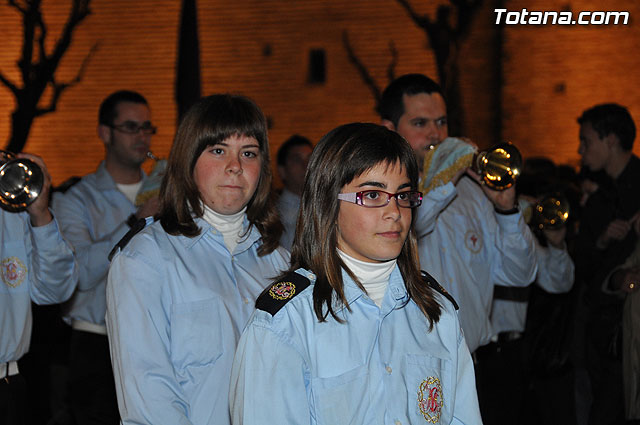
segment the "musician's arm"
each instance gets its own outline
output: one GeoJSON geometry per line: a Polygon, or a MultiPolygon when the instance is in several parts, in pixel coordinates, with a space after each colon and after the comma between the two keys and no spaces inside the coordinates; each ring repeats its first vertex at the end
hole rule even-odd
{"type": "Polygon", "coordinates": [[[453,182],[449,182],[444,185],[437,187],[423,195],[422,205],[417,208],[414,223],[414,227],[417,237],[420,238],[432,232],[435,226],[436,220],[441,211],[453,200],[457,193],[453,182]]]}
{"type": "Polygon", "coordinates": [[[487,217],[484,230],[488,232],[487,243],[491,244],[492,256],[491,265],[493,277],[492,281],[496,284],[507,286],[526,286],[535,280],[538,267],[535,247],[534,236],[525,222],[522,212],[517,210],[506,213],[497,212],[494,204],[486,202],[483,215],[487,217]]]}

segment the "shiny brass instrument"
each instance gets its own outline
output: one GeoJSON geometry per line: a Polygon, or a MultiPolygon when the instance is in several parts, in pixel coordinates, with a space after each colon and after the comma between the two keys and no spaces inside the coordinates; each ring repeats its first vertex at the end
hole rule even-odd
{"type": "Polygon", "coordinates": [[[557,229],[563,226],[569,218],[570,208],[568,200],[562,194],[552,194],[544,196],[533,208],[532,213],[532,222],[539,230],[546,230],[557,229]]]}
{"type": "Polygon", "coordinates": [[[159,194],[159,192],[163,176],[167,165],[167,161],[163,159],[160,159],[154,155],[151,151],[147,152],[147,157],[156,162],[151,172],[146,178],[136,196],[135,202],[135,206],[138,207],[145,203],[146,201],[159,194]]]}
{"type": "Polygon", "coordinates": [[[19,158],[11,152],[0,150],[0,207],[5,210],[11,212],[20,212],[26,210],[27,207],[37,199],[41,192],[44,184],[44,175],[41,167],[31,160],[24,158],[19,158]]]}
{"type": "Polygon", "coordinates": [[[478,152],[474,157],[471,168],[482,177],[484,183],[492,189],[497,190],[504,190],[509,188],[514,185],[517,178],[521,173],[523,161],[519,151],[511,142],[505,142],[496,145],[486,150],[478,152]]]}

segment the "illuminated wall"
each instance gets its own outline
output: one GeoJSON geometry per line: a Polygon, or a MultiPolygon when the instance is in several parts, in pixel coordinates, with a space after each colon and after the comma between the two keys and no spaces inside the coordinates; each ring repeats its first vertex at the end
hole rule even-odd
{"type": "MultiPolygon", "coordinates": [[[[572,11],[574,15],[582,11],[608,10],[613,11],[630,11],[630,21],[628,25],[554,26],[508,26],[504,28],[503,95],[503,136],[516,142],[525,155],[547,155],[557,162],[578,165],[580,159],[577,153],[579,127],[576,121],[584,109],[599,103],[616,102],[628,107],[640,128],[640,73],[636,71],[640,66],[640,2],[632,1],[535,1],[536,10],[572,11]]],[[[510,0],[505,2],[509,10],[533,9],[531,1],[510,0]]],[[[634,152],[640,153],[640,142],[636,140],[634,152]]]]}
{"type": "MultiPolygon", "coordinates": [[[[210,0],[198,2],[203,88],[203,94],[228,91],[242,93],[254,98],[270,118],[272,151],[291,134],[298,133],[316,140],[336,125],[353,121],[377,121],[371,94],[349,61],[342,43],[343,30],[347,30],[356,51],[381,87],[387,83],[386,70],[391,58],[388,47],[392,39],[398,51],[397,75],[415,71],[435,76],[433,58],[424,35],[394,0],[345,1],[339,0],[210,0]],[[309,83],[309,55],[312,50],[324,50],[326,61],[325,84],[309,83]]],[[[515,142],[526,155],[551,155],[556,161],[577,163],[577,127],[575,119],[586,106],[606,100],[628,105],[634,115],[640,116],[640,100],[634,85],[637,79],[639,33],[632,17],[640,15],[640,6],[633,2],[607,1],[609,11],[631,7],[632,23],[625,27],[503,27],[502,81],[499,77],[495,38],[498,34],[493,6],[502,3],[512,11],[527,7],[530,2],[489,0],[475,18],[470,37],[461,48],[462,87],[466,112],[465,123],[468,135],[483,146],[498,139],[496,99],[502,102],[502,136],[515,142]]],[[[174,71],[180,4],[179,0],[92,0],[92,13],[75,33],[74,41],[60,68],[58,80],[71,79],[92,45],[99,43],[81,83],[64,93],[57,111],[36,121],[25,150],[43,155],[56,184],[73,175],[82,175],[94,170],[104,153],[95,131],[99,102],[113,90],[126,88],[141,91],[150,101],[154,121],[160,129],[152,144],[157,155],[167,156],[175,128],[174,71]]],[[[3,41],[0,68],[5,75],[17,81],[16,63],[22,38],[18,13],[4,4],[0,8],[0,35],[3,41]]],[[[58,34],[68,11],[70,0],[47,0],[43,6],[51,37],[58,34]]],[[[13,100],[8,90],[0,89],[0,140],[6,141],[13,100]]],[[[433,14],[436,4],[413,0],[419,12],[433,14]]],[[[561,10],[566,2],[535,2],[536,7],[561,10]]],[[[574,10],[595,8],[594,2],[576,1],[569,6],[574,10]]]]}

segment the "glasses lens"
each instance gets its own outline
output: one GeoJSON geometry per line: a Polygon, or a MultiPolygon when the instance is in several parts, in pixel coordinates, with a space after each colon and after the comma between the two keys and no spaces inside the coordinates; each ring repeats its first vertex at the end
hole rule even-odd
{"type": "Polygon", "coordinates": [[[140,128],[140,129],[143,133],[148,135],[153,134],[155,134],[157,130],[157,128],[151,125],[145,125],[141,127],[140,128]]]}
{"type": "Polygon", "coordinates": [[[378,207],[386,205],[388,202],[388,196],[384,192],[373,190],[365,191],[361,192],[362,205],[366,207],[378,207]]]}
{"type": "Polygon", "coordinates": [[[140,126],[135,122],[128,121],[119,125],[114,125],[113,127],[125,133],[130,134],[137,134],[141,132],[146,135],[155,134],[157,130],[157,128],[149,123],[144,124],[140,126]]]}
{"type": "Polygon", "coordinates": [[[417,191],[406,191],[408,192],[403,192],[396,194],[396,198],[399,206],[407,208],[412,208],[421,205],[422,198],[422,194],[417,191]]]}

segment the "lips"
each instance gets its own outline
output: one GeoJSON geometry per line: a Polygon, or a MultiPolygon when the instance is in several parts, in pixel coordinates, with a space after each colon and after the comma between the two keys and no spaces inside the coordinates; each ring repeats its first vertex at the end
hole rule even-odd
{"type": "Polygon", "coordinates": [[[382,236],[382,237],[394,239],[394,238],[398,238],[401,236],[401,232],[399,231],[390,231],[386,232],[378,233],[378,235],[382,236]]]}

